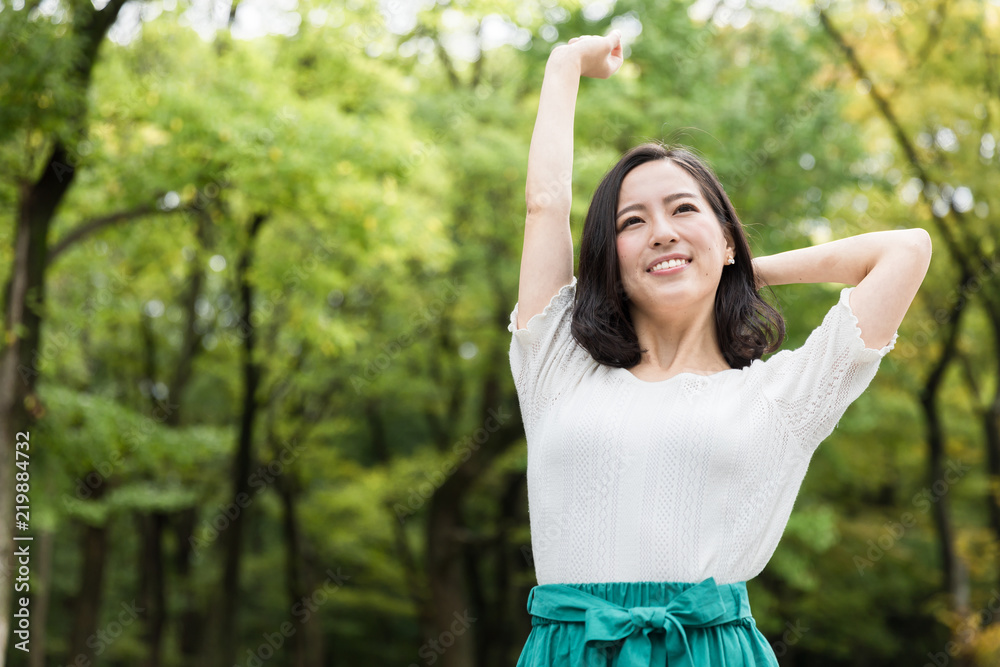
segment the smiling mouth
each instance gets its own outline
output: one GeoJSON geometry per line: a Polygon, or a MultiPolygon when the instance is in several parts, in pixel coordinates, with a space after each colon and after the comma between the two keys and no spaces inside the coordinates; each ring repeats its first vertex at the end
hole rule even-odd
{"type": "Polygon", "coordinates": [[[647,273],[656,274],[668,273],[684,267],[691,263],[691,260],[685,260],[678,259],[674,260],[669,260],[655,265],[649,269],[647,269],[647,273]]]}

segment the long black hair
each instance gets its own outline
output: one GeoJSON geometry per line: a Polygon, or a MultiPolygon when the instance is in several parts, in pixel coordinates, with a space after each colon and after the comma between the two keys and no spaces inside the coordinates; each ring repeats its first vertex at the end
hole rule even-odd
{"type": "Polygon", "coordinates": [[[571,329],[573,336],[599,363],[616,367],[631,368],[640,362],[642,352],[626,302],[628,298],[621,281],[615,230],[615,221],[621,187],[626,175],[637,166],[654,160],[667,159],[686,170],[699,185],[703,197],[711,206],[735,252],[736,264],[724,267],[716,294],[714,308],[717,335],[723,355],[731,368],[743,368],[763,355],[777,350],[785,338],[785,323],[780,313],[758,295],[751,253],[742,225],[730,200],[712,169],[688,148],[657,143],[645,143],[629,150],[606,175],[596,189],[586,218],[582,237],[578,283],[571,329]]]}

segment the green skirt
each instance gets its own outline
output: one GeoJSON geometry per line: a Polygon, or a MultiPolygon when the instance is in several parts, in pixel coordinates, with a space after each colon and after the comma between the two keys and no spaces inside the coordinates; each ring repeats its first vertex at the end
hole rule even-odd
{"type": "Polygon", "coordinates": [[[700,667],[708,665],[731,667],[779,667],[775,653],[758,629],[752,616],[745,582],[719,585],[710,577],[699,583],[653,582],[553,584],[535,586],[530,592],[527,606],[532,618],[532,628],[516,667],[700,667]]]}

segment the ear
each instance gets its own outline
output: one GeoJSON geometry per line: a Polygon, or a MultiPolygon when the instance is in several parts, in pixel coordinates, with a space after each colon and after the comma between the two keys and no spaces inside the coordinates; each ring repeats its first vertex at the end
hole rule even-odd
{"type": "Polygon", "coordinates": [[[733,237],[731,232],[728,228],[724,226],[723,229],[723,234],[724,242],[726,245],[726,252],[731,253],[735,256],[735,245],[733,237]]]}

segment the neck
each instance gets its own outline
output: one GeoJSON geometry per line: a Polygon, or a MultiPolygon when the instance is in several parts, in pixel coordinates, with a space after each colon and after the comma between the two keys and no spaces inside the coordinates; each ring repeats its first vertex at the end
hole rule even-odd
{"type": "Polygon", "coordinates": [[[719,344],[714,318],[714,301],[708,300],[684,309],[671,307],[669,311],[646,312],[633,309],[632,316],[640,348],[644,349],[639,366],[643,366],[652,371],[667,374],[686,372],[722,371],[730,368],[723,355],[719,344]]]}

